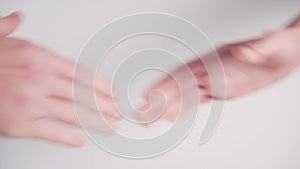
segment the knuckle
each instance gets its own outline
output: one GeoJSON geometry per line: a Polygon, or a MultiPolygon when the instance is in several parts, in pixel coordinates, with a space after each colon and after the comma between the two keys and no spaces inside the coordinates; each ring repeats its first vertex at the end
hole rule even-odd
{"type": "Polygon", "coordinates": [[[276,30],[278,31],[273,31],[267,34],[266,36],[269,40],[270,38],[270,41],[274,40],[278,41],[282,41],[286,40],[289,36],[286,35],[289,35],[289,32],[285,30],[276,30]]]}
{"type": "Polygon", "coordinates": [[[21,75],[23,79],[29,81],[40,82],[44,81],[47,76],[46,70],[42,68],[38,63],[33,61],[33,62],[28,63],[24,64],[21,65],[20,68],[21,75]]]}
{"type": "Polygon", "coordinates": [[[32,51],[35,47],[35,45],[28,41],[24,40],[22,40],[20,39],[16,45],[20,50],[27,51],[32,51]]]}
{"type": "Polygon", "coordinates": [[[18,40],[15,46],[17,54],[19,57],[26,58],[26,59],[31,61],[35,61],[39,60],[39,56],[44,54],[43,53],[42,48],[33,43],[29,41],[23,40],[18,40]]]}
{"type": "Polygon", "coordinates": [[[22,107],[29,105],[34,105],[34,102],[35,104],[37,99],[36,96],[33,94],[26,88],[28,87],[22,87],[19,91],[14,98],[16,99],[14,100],[16,105],[22,107]]]}
{"type": "Polygon", "coordinates": [[[18,96],[17,95],[15,99],[16,105],[20,106],[25,105],[27,105],[31,100],[31,98],[27,96],[29,95],[20,94],[18,96]]]}

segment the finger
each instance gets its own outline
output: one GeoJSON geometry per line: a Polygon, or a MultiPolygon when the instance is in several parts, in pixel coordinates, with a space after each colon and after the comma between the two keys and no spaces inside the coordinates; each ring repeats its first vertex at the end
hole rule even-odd
{"type": "Polygon", "coordinates": [[[198,90],[200,89],[191,88],[190,89],[183,92],[181,97],[176,98],[172,98],[170,101],[169,99],[165,110],[165,119],[171,122],[175,122],[176,120],[177,119],[183,115],[189,112],[193,109],[197,107],[199,103],[203,103],[202,97],[203,99],[204,95],[205,94],[198,90]]]}
{"type": "Polygon", "coordinates": [[[153,114],[157,114],[156,110],[155,112],[156,107],[154,105],[153,107],[147,109],[152,109],[145,113],[146,112],[141,113],[137,116],[139,120],[145,120],[145,117],[148,121],[150,118],[149,118],[150,116],[153,120],[146,123],[143,125],[149,126],[155,123],[161,122],[164,119],[171,122],[175,122],[179,117],[181,114],[186,113],[194,106],[190,105],[185,105],[185,108],[181,107],[184,105],[182,105],[183,103],[181,98],[173,98],[172,100],[168,100],[168,102],[162,112],[158,113],[161,115],[159,116],[153,116],[153,114]],[[153,113],[154,112],[156,113],[153,113]]]}
{"type": "Polygon", "coordinates": [[[96,95],[96,97],[94,97],[93,90],[85,88],[84,86],[78,86],[79,88],[76,94],[78,96],[74,96],[75,102],[75,103],[83,106],[90,109],[91,110],[98,111],[113,118],[118,119],[118,120],[122,118],[121,117],[115,105],[115,100],[112,98],[105,97],[102,95],[103,96],[96,95]]]}
{"type": "Polygon", "coordinates": [[[88,129],[97,131],[98,132],[112,134],[117,127],[113,120],[105,116],[102,117],[98,112],[92,111],[82,107],[83,106],[78,106],[75,112],[75,107],[69,102],[64,101],[59,99],[57,99],[51,98],[53,99],[48,99],[47,107],[45,107],[47,111],[46,112],[46,117],[49,118],[70,124],[76,126],[80,126],[80,122],[88,129]],[[76,112],[77,110],[78,114],[76,112]]]}
{"type": "Polygon", "coordinates": [[[122,117],[119,112],[115,104],[114,99],[108,99],[104,97],[96,97],[97,105],[98,110],[106,115],[107,115],[117,120],[120,120],[122,117]]]}
{"type": "Polygon", "coordinates": [[[289,38],[291,37],[287,31],[275,31],[271,33],[270,33],[264,37],[257,39],[239,43],[235,45],[232,45],[229,50],[230,50],[231,55],[240,60],[246,63],[257,64],[261,64],[267,62],[270,58],[279,59],[277,56],[288,48],[286,48],[286,43],[287,45],[290,40],[289,38]],[[281,42],[286,42],[284,43],[279,43],[281,42]]]}
{"type": "Polygon", "coordinates": [[[179,97],[184,90],[191,88],[191,87],[196,85],[196,81],[194,75],[189,72],[188,71],[181,68],[179,68],[173,72],[162,80],[157,83],[152,87],[148,89],[144,95],[144,97],[148,98],[152,91],[158,90],[162,92],[165,96],[172,97],[179,97]]]}
{"type": "Polygon", "coordinates": [[[166,87],[166,88],[160,87],[162,88],[158,91],[163,90],[160,92],[164,94],[164,100],[153,99],[148,101],[141,109],[142,110],[146,108],[144,107],[148,107],[149,110],[146,112],[140,111],[143,113],[140,113],[138,119],[141,120],[149,119],[153,119],[158,116],[159,113],[164,115],[162,116],[166,116],[166,114],[177,111],[177,110],[181,110],[181,108],[176,106],[183,104],[183,102],[186,109],[189,109],[199,104],[201,99],[202,95],[206,94],[206,90],[210,89],[209,88],[205,88],[201,90],[202,92],[201,94],[199,88],[196,87],[198,86],[192,86],[186,87],[181,90],[177,87],[178,88],[172,88],[172,84],[169,83],[166,87]],[[157,107],[159,107],[164,103],[165,105],[164,112],[162,113],[158,111],[162,111],[162,109],[157,107]],[[148,106],[151,105],[150,107],[148,106]]]}
{"type": "Polygon", "coordinates": [[[198,72],[202,72],[203,74],[207,74],[207,72],[204,64],[202,60],[200,59],[202,58],[198,58],[188,63],[187,65],[193,73],[198,72]]]}
{"type": "Polygon", "coordinates": [[[88,88],[90,88],[94,89],[94,87],[97,93],[103,94],[108,97],[115,98],[119,95],[118,94],[116,90],[109,81],[104,78],[100,75],[95,76],[95,71],[93,71],[86,67],[79,64],[74,63],[74,62],[62,57],[55,53],[47,50],[43,48],[40,48],[40,50],[47,54],[49,60],[48,62],[49,66],[53,67],[54,69],[54,73],[59,77],[61,77],[71,82],[73,82],[84,85],[88,88]]]}
{"type": "Polygon", "coordinates": [[[166,108],[165,117],[166,120],[171,122],[175,122],[183,111],[182,108],[182,104],[179,98],[178,100],[174,100],[172,103],[172,106],[169,106],[166,108]]]}
{"type": "Polygon", "coordinates": [[[17,27],[20,21],[20,17],[18,13],[15,12],[15,13],[10,14],[10,15],[3,18],[0,18],[0,37],[3,37],[8,35],[12,33],[17,27]]]}
{"type": "Polygon", "coordinates": [[[76,83],[80,84],[86,87],[91,89],[95,89],[95,92],[99,94],[99,95],[103,95],[109,98],[112,98],[117,100],[119,98],[119,94],[115,87],[106,79],[102,76],[98,74],[99,75],[97,75],[90,70],[79,65],[76,65],[76,73],[74,77],[72,77],[73,82],[76,83]]]}
{"type": "Polygon", "coordinates": [[[195,75],[195,77],[197,81],[197,87],[199,90],[202,96],[203,95],[211,95],[212,91],[211,93],[211,86],[210,79],[208,75],[203,75],[203,73],[201,72],[196,72],[195,75]]]}
{"type": "Polygon", "coordinates": [[[107,116],[100,114],[100,113],[88,110],[82,107],[78,107],[77,109],[76,107],[77,114],[81,125],[84,129],[91,130],[102,133],[109,134],[114,134],[118,128],[118,127],[115,120],[107,116]]]}
{"type": "Polygon", "coordinates": [[[33,126],[28,126],[28,136],[33,138],[45,140],[70,146],[75,147],[80,147],[84,146],[85,142],[84,138],[74,133],[63,128],[57,124],[46,119],[40,119],[35,121],[32,125],[33,126]]]}
{"type": "Polygon", "coordinates": [[[156,123],[161,122],[164,117],[165,110],[165,106],[162,108],[159,106],[154,105],[149,102],[146,102],[143,106],[138,109],[138,112],[135,112],[134,118],[135,116],[135,118],[139,123],[145,127],[148,127],[153,124],[156,123]]]}
{"type": "Polygon", "coordinates": [[[194,72],[200,72],[200,70],[196,71],[195,69],[198,64],[197,62],[197,65],[195,60],[192,65],[192,63],[186,64],[188,65],[183,65],[179,67],[173,71],[167,76],[162,80],[157,83],[147,90],[144,96],[147,98],[152,91],[157,89],[162,91],[168,96],[175,97],[179,97],[182,92],[183,91],[192,87],[196,86],[196,78],[194,72]],[[190,69],[194,67],[194,70],[190,69]]]}
{"type": "MultiPolygon", "coordinates": [[[[96,93],[96,100],[99,106],[96,105],[94,99],[94,90],[90,89],[87,88],[87,86],[77,85],[78,88],[80,96],[76,96],[74,99],[75,103],[83,106],[91,110],[96,111],[100,110],[103,113],[116,119],[121,119],[121,117],[115,107],[113,99],[103,96],[103,94],[99,95],[99,93],[96,93]],[[86,98],[90,98],[91,102],[90,100],[86,98]]],[[[51,80],[52,84],[49,84],[50,92],[49,94],[57,98],[61,98],[66,100],[70,102],[71,103],[68,103],[73,105],[73,100],[72,83],[64,79],[60,78],[53,78],[53,80],[51,80]]]]}
{"type": "Polygon", "coordinates": [[[180,90],[178,85],[179,85],[175,79],[170,75],[168,75],[168,76],[156,84],[152,87],[148,89],[144,95],[144,98],[145,96],[148,100],[150,93],[156,90],[162,91],[164,95],[165,95],[169,97],[180,95],[180,90]]]}
{"type": "Polygon", "coordinates": [[[158,122],[164,119],[174,122],[176,118],[180,113],[184,113],[187,112],[198,105],[200,102],[200,97],[203,97],[202,93],[198,91],[199,89],[191,87],[183,91],[179,97],[167,97],[167,99],[165,99],[165,104],[163,109],[158,107],[162,106],[155,100],[151,100],[144,105],[140,110],[143,110],[139,113],[137,113],[137,119],[141,121],[146,121],[144,120],[150,121],[146,123],[147,127],[150,124],[158,122]]]}
{"type": "Polygon", "coordinates": [[[45,102],[44,108],[45,112],[45,117],[57,120],[70,124],[70,125],[79,126],[79,122],[76,115],[75,108],[71,102],[58,98],[48,98],[45,102]]]}
{"type": "Polygon", "coordinates": [[[61,75],[65,78],[76,83],[79,83],[89,88],[95,89],[96,92],[103,95],[103,94],[108,97],[112,98],[116,98],[117,94],[111,83],[100,75],[96,75],[96,72],[78,64],[76,64],[68,60],[60,58],[59,61],[61,66],[58,68],[57,73],[61,75]]]}

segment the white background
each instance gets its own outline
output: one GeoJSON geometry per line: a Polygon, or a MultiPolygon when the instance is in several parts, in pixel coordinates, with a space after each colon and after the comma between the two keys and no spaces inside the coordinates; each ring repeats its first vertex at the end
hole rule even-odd
{"type": "MultiPolygon", "coordinates": [[[[209,142],[201,146],[196,145],[200,134],[201,124],[197,125],[187,139],[179,146],[170,152],[158,158],[137,161],[118,158],[104,152],[90,142],[85,148],[75,149],[69,148],[50,143],[46,143],[34,140],[17,140],[0,137],[0,169],[70,168],[74,169],[85,168],[91,169],[108,168],[126,168],[130,169],[149,168],[176,168],[218,169],[222,168],[231,169],[252,169],[256,168],[273,169],[280,169],[284,168],[295,169],[300,169],[300,136],[299,132],[300,124],[299,102],[300,98],[300,70],[294,74],[274,85],[258,92],[227,103],[225,113],[221,124],[214,136],[209,142]]],[[[177,15],[186,19],[198,26],[210,39],[215,44],[229,42],[254,37],[265,31],[280,27],[289,22],[294,16],[300,12],[300,0],[250,0],[246,1],[230,0],[108,0],[58,0],[40,1],[28,0],[24,1],[10,0],[0,0],[0,14],[5,15],[16,10],[20,11],[24,14],[23,23],[14,36],[29,39],[55,51],[73,60],[77,58],[82,47],[88,38],[97,30],[105,24],[119,17],[139,12],[163,12],[177,15]]],[[[202,122],[205,115],[205,111],[203,115],[202,122]]]]}

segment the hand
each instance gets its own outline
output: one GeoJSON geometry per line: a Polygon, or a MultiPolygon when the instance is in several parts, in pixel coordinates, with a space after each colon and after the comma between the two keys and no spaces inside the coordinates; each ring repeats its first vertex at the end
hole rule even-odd
{"type": "MultiPolygon", "coordinates": [[[[261,38],[225,45],[217,49],[217,52],[223,65],[226,82],[226,95],[221,91],[212,92],[213,89],[209,77],[218,75],[212,73],[209,76],[206,70],[202,61],[205,60],[209,61],[205,66],[212,68],[220,65],[216,60],[209,59],[211,53],[204,55],[201,59],[197,59],[187,64],[193,73],[198,84],[198,90],[201,95],[200,102],[204,103],[212,99],[231,99],[239,97],[258,90],[264,87],[268,86],[285,77],[293,71],[299,63],[300,59],[300,50],[299,46],[300,42],[300,18],[287,28],[273,32],[261,38]]],[[[165,119],[170,121],[174,121],[180,112],[179,108],[180,100],[180,92],[175,80],[170,75],[157,83],[147,92],[146,97],[148,97],[152,91],[157,90],[163,91],[166,96],[166,105],[164,113],[161,119],[165,119]]],[[[151,105],[160,105],[152,100],[152,102],[143,107],[142,110],[144,110],[151,105]]],[[[172,73],[173,75],[184,74],[179,68],[172,73]]],[[[213,83],[218,85],[218,82],[213,83]]]]}
{"type": "MultiPolygon", "coordinates": [[[[0,134],[5,136],[23,138],[36,138],[60,143],[71,146],[82,146],[85,140],[80,136],[73,132],[64,128],[63,125],[67,124],[79,127],[79,123],[73,106],[72,89],[72,78],[75,64],[43,48],[24,40],[13,38],[5,37],[14,31],[18,24],[20,19],[19,15],[16,13],[4,18],[0,18],[0,79],[0,134]]],[[[96,99],[102,103],[100,109],[104,116],[109,117],[110,127],[104,122],[95,124],[91,124],[90,128],[99,130],[106,133],[112,133],[111,127],[116,128],[114,121],[120,119],[119,113],[115,110],[111,90],[111,85],[104,79],[98,76],[96,79],[96,99]]],[[[75,103],[82,107],[87,113],[85,120],[94,119],[92,118],[99,115],[97,109],[93,107],[84,101],[75,103]]],[[[77,83],[82,84],[80,90],[85,91],[94,90],[93,86],[86,84],[83,79],[75,79],[77,83]]],[[[88,74],[88,69],[80,68],[88,74]]]]}

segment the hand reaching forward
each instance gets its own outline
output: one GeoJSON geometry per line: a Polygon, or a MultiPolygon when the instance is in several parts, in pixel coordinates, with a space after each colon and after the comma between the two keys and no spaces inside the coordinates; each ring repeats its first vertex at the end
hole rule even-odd
{"type": "MultiPolygon", "coordinates": [[[[14,31],[18,24],[20,19],[18,14],[13,14],[4,18],[0,18],[0,119],[0,134],[11,137],[26,137],[42,139],[72,146],[82,146],[85,140],[80,136],[64,128],[61,124],[70,124],[78,127],[79,125],[73,104],[72,91],[72,78],[75,65],[74,63],[64,59],[58,55],[50,52],[43,48],[26,41],[14,38],[5,37],[14,31]]],[[[97,101],[101,102],[100,111],[111,120],[109,125],[114,126],[114,120],[121,119],[114,107],[110,84],[101,77],[97,77],[96,82],[96,95],[97,101]]],[[[97,109],[88,103],[84,102],[75,103],[83,107],[87,112],[87,120],[99,115],[97,109]]],[[[111,133],[113,129],[104,122],[100,124],[91,124],[91,128],[99,130],[106,133],[111,133]]],[[[81,90],[85,91],[94,90],[93,86],[86,84],[84,80],[78,79],[74,79],[82,86],[81,90]]]]}
{"type": "MultiPolygon", "coordinates": [[[[216,91],[214,93],[209,77],[218,75],[212,73],[209,76],[202,61],[198,59],[191,61],[188,65],[196,79],[198,84],[198,90],[201,95],[200,102],[204,103],[212,99],[230,99],[245,95],[272,84],[278,80],[283,78],[292,72],[296,68],[300,61],[300,18],[286,28],[273,32],[261,38],[222,46],[216,50],[223,65],[226,82],[226,94],[224,97],[224,93],[216,91]]],[[[161,90],[166,96],[166,100],[163,118],[170,121],[174,121],[180,112],[179,108],[180,100],[180,91],[175,81],[170,75],[156,84],[147,92],[146,97],[154,90],[161,90]]],[[[209,59],[210,53],[202,57],[203,60],[209,60],[205,66],[212,68],[219,66],[219,62],[209,59]]],[[[174,75],[182,73],[178,67],[173,73],[174,75]]],[[[146,104],[148,105],[160,105],[154,101],[146,104]]],[[[147,109],[144,105],[143,110],[147,109]]],[[[218,85],[218,82],[213,83],[218,85]]]]}

